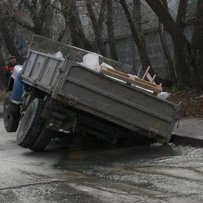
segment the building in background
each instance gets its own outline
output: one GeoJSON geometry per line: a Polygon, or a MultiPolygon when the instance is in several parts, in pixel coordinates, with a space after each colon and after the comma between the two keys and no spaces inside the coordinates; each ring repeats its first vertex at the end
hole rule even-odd
{"type": "MultiPolygon", "coordinates": [[[[132,0],[128,0],[128,4],[132,15],[134,19],[140,21],[136,23],[140,30],[143,34],[145,38],[148,52],[152,65],[155,70],[157,74],[163,78],[170,78],[170,74],[167,61],[164,55],[163,49],[160,40],[158,28],[159,24],[157,16],[153,12],[146,2],[144,0],[140,0],[140,4],[134,5],[132,0]]],[[[136,46],[132,38],[130,30],[124,12],[118,2],[114,2],[113,14],[114,23],[116,44],[119,60],[124,63],[132,65],[135,69],[137,73],[140,68],[141,64],[138,51],[136,46]]],[[[94,41],[94,34],[88,14],[84,1],[78,1],[78,6],[79,12],[81,16],[81,20],[85,33],[89,40],[94,41]]],[[[184,32],[187,38],[191,41],[192,32],[197,0],[189,0],[188,3],[186,22],[186,24],[184,32]]],[[[168,5],[171,16],[175,19],[177,15],[179,0],[168,0],[168,5]]],[[[102,31],[103,41],[105,45],[108,57],[110,56],[109,45],[106,29],[106,25],[105,22],[102,31]]],[[[172,56],[173,58],[173,44],[168,33],[166,33],[167,43],[172,56]]],[[[96,0],[94,6],[94,10],[98,12],[100,5],[101,0],[96,0]]]]}

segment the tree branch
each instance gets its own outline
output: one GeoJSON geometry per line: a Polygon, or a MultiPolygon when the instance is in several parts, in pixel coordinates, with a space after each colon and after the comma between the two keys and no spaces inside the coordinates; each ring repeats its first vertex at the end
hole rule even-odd
{"type": "Polygon", "coordinates": [[[176,22],[179,27],[182,33],[183,31],[185,26],[185,22],[187,10],[188,0],[180,0],[178,10],[177,16],[176,18],[176,22]]]}
{"type": "Polygon", "coordinates": [[[107,7],[107,30],[109,41],[109,43],[110,51],[112,59],[117,60],[118,60],[118,56],[117,54],[115,40],[114,35],[114,31],[113,14],[113,4],[112,0],[108,0],[107,7]]]}
{"type": "Polygon", "coordinates": [[[101,29],[102,25],[105,19],[105,14],[107,2],[107,0],[102,0],[101,6],[98,19],[98,26],[101,31],[101,29]]]}
{"type": "Polygon", "coordinates": [[[172,17],[167,10],[164,5],[162,5],[160,1],[149,0],[145,0],[152,9],[156,15],[157,15],[159,19],[164,25],[167,29],[174,41],[174,43],[179,43],[179,39],[181,39],[188,44],[189,44],[189,42],[180,30],[179,27],[173,19],[172,17]]]}

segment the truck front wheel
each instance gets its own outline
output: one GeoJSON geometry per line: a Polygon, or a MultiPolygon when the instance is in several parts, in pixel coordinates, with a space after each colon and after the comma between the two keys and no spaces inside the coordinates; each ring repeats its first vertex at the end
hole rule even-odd
{"type": "Polygon", "coordinates": [[[17,130],[20,118],[20,109],[18,105],[12,103],[10,99],[10,92],[8,92],[6,96],[4,101],[3,112],[3,119],[5,128],[7,132],[15,132],[17,130]]]}
{"type": "Polygon", "coordinates": [[[43,100],[39,98],[35,98],[30,104],[27,109],[20,123],[17,133],[17,144],[25,148],[31,148],[37,139],[42,130],[43,127],[45,123],[45,120],[40,116],[42,111],[44,107],[44,102],[43,100]]]}

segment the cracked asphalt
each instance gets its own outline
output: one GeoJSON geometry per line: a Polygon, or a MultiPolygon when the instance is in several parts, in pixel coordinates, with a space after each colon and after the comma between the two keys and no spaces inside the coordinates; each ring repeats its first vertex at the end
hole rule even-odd
{"type": "Polygon", "coordinates": [[[0,118],[0,203],[55,203],[62,202],[79,203],[95,203],[125,203],[138,202],[142,203],[146,202],[175,203],[203,203],[203,147],[177,146],[173,144],[165,145],[155,144],[148,146],[96,148],[86,149],[69,149],[63,145],[57,144],[52,144],[45,152],[39,153],[34,153],[27,149],[19,147],[16,143],[15,133],[5,133],[3,122],[0,118]]]}

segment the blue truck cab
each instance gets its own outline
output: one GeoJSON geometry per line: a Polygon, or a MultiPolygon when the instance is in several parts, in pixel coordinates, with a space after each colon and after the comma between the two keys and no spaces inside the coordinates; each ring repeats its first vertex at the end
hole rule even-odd
{"type": "Polygon", "coordinates": [[[8,86],[6,90],[6,96],[4,100],[3,117],[4,125],[7,132],[15,132],[17,129],[19,124],[20,116],[20,107],[22,103],[22,98],[24,86],[20,79],[22,70],[22,65],[16,65],[14,68],[13,72],[9,80],[8,86]]]}
{"type": "Polygon", "coordinates": [[[20,77],[22,70],[22,65],[16,65],[14,68],[13,72],[9,81],[8,87],[7,88],[7,92],[10,92],[10,99],[12,103],[17,104],[21,104],[22,102],[23,87],[23,83],[21,82],[20,77]]]}

